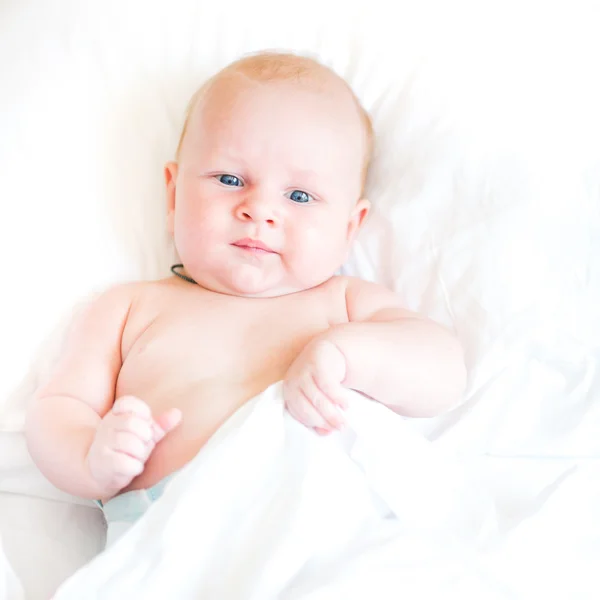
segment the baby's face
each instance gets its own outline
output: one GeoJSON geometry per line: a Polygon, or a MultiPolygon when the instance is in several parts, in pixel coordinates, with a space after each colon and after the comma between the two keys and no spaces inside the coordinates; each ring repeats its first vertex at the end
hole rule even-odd
{"type": "Polygon", "coordinates": [[[348,93],[342,89],[308,89],[291,82],[258,83],[238,74],[216,85],[192,112],[181,150],[180,161],[167,166],[167,185],[169,201],[169,225],[180,258],[189,274],[202,286],[215,291],[241,296],[272,297],[311,288],[329,279],[344,261],[351,242],[368,211],[368,201],[360,199],[365,148],[364,133],[357,111],[348,93]]]}

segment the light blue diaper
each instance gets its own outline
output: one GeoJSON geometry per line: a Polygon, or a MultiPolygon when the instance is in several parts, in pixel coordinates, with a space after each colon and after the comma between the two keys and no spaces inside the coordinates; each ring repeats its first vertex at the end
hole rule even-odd
{"type": "Polygon", "coordinates": [[[110,546],[122,535],[140,518],[141,518],[152,504],[161,497],[166,486],[176,473],[172,473],[150,488],[130,491],[118,495],[103,504],[102,501],[94,501],[103,511],[107,524],[107,535],[106,546],[110,546]]]}

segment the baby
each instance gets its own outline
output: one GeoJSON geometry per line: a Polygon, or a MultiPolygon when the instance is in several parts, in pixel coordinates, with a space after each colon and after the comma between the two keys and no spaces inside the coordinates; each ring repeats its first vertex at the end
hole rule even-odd
{"type": "Polygon", "coordinates": [[[161,492],[167,478],[188,463],[222,424],[244,403],[281,379],[287,409],[299,421],[323,435],[344,426],[344,388],[352,388],[405,416],[432,416],[459,402],[466,382],[461,346],[446,329],[401,307],[398,297],[386,288],[354,278],[335,276],[371,207],[362,194],[372,147],[371,121],[346,83],[329,69],[310,59],[288,54],[264,53],[240,59],[214,76],[193,97],[174,162],[166,164],[167,225],[182,264],[167,279],[118,285],[102,294],[75,322],[52,379],[37,391],[27,418],[28,450],[44,475],[60,489],[83,498],[99,499],[109,522],[124,520],[118,500],[125,498],[134,521],[161,492]]]}

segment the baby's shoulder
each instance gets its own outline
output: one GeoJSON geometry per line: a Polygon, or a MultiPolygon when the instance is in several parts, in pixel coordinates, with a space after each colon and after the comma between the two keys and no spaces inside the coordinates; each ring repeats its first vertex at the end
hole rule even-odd
{"type": "Polygon", "coordinates": [[[357,299],[361,300],[364,293],[368,293],[370,284],[366,281],[356,277],[340,275],[336,275],[317,288],[312,290],[312,293],[320,297],[321,301],[326,304],[330,311],[335,316],[332,321],[341,322],[353,321],[351,308],[356,302],[352,299],[357,299]]]}
{"type": "Polygon", "coordinates": [[[380,293],[390,293],[388,289],[380,285],[354,276],[336,275],[327,282],[331,292],[335,294],[341,294],[346,300],[370,295],[380,293]]]}
{"type": "Polygon", "coordinates": [[[82,303],[81,310],[82,313],[93,313],[96,318],[108,317],[112,316],[118,318],[119,315],[127,318],[130,314],[146,304],[150,298],[159,294],[162,286],[160,281],[135,281],[114,284],[97,293],[93,294],[82,303]]]}
{"type": "Polygon", "coordinates": [[[348,321],[361,321],[370,319],[377,313],[390,309],[396,312],[400,311],[403,316],[409,316],[411,312],[403,309],[401,298],[391,289],[381,284],[351,276],[337,276],[333,284],[338,292],[343,294],[348,321]]]}
{"type": "Polygon", "coordinates": [[[149,287],[154,282],[139,281],[133,282],[118,283],[107,287],[100,292],[92,296],[90,303],[101,306],[110,306],[117,307],[130,306],[135,299],[147,292],[149,287]]]}

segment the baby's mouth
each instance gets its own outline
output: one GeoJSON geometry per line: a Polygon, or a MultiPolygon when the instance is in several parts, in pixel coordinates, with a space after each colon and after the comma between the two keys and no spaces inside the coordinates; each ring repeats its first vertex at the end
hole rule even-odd
{"type": "Polygon", "coordinates": [[[230,244],[242,250],[256,254],[272,254],[276,252],[259,240],[248,238],[244,238],[230,244]]]}

